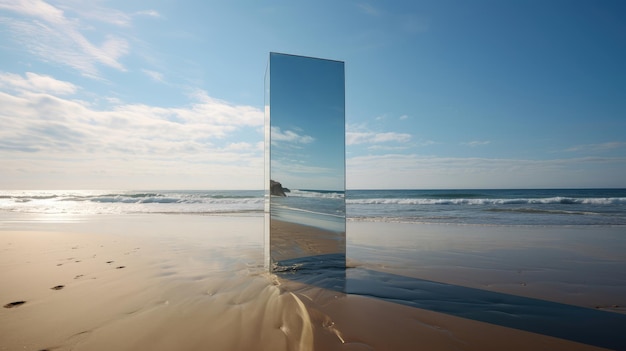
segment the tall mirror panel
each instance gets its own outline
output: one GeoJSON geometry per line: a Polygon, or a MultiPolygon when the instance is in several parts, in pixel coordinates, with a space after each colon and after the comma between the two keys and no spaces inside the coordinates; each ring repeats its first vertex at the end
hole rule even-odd
{"type": "Polygon", "coordinates": [[[344,62],[276,53],[271,53],[266,75],[266,183],[269,207],[269,226],[266,225],[266,262],[273,272],[325,268],[344,268],[346,247],[345,188],[345,99],[344,62]]]}

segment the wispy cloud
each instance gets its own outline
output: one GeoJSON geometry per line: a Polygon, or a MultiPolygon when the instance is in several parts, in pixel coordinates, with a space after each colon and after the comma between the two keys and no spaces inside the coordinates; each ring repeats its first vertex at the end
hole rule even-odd
{"type": "MultiPolygon", "coordinates": [[[[386,114],[381,114],[383,115],[379,115],[374,118],[377,121],[385,121],[390,119],[391,118],[390,116],[386,114]]],[[[400,120],[406,120],[410,117],[408,115],[404,114],[405,115],[401,115],[397,118],[400,120]]]]}
{"type": "Polygon", "coordinates": [[[385,114],[377,116],[375,118],[376,121],[383,121],[387,119],[387,115],[385,114]]]}
{"type": "Polygon", "coordinates": [[[161,18],[162,16],[160,13],[155,10],[142,10],[144,11],[140,11],[136,12],[137,15],[141,15],[146,16],[157,18],[161,18]]]}
{"type": "Polygon", "coordinates": [[[373,186],[391,188],[413,188],[417,189],[461,187],[472,188],[489,188],[510,187],[513,183],[518,187],[589,187],[597,186],[624,187],[623,175],[626,170],[626,157],[593,157],[540,160],[518,159],[478,158],[443,157],[395,153],[397,154],[372,155],[347,158],[347,180],[350,188],[365,188],[373,186]],[[611,168],[614,172],[605,172],[611,168]]]}
{"type": "MultiPolygon", "coordinates": [[[[0,1],[0,9],[9,10],[22,16],[20,17],[4,17],[0,19],[0,23],[7,26],[16,42],[24,44],[26,50],[45,61],[52,61],[59,64],[68,66],[89,77],[99,77],[99,71],[98,66],[105,66],[122,71],[126,70],[120,59],[129,52],[130,46],[127,40],[112,34],[105,35],[105,39],[99,44],[94,43],[83,34],[87,27],[83,23],[83,19],[92,19],[97,16],[92,12],[75,10],[81,17],[70,17],[60,8],[40,0],[0,1]]],[[[114,10],[100,11],[97,17],[99,21],[120,26],[127,26],[130,20],[128,16],[121,12],[114,10]]]]}
{"type": "Polygon", "coordinates": [[[367,147],[368,150],[375,150],[394,151],[405,150],[409,148],[408,146],[400,146],[380,145],[372,145],[367,147]]]}
{"type": "Polygon", "coordinates": [[[302,135],[295,132],[291,130],[287,130],[283,131],[278,127],[272,127],[271,132],[271,138],[273,146],[278,142],[285,142],[299,144],[307,144],[312,143],[315,139],[308,135],[302,135]]]}
{"type": "Polygon", "coordinates": [[[335,170],[329,168],[316,166],[307,165],[302,163],[295,159],[291,160],[285,159],[286,160],[277,159],[272,161],[273,168],[278,172],[279,171],[285,174],[303,174],[316,175],[333,173],[335,170]]]}
{"type": "Polygon", "coordinates": [[[432,140],[422,140],[417,143],[417,144],[421,146],[428,146],[440,144],[442,143],[432,140]]]}
{"type": "Polygon", "coordinates": [[[476,140],[474,141],[464,142],[460,144],[472,147],[482,146],[487,145],[491,143],[491,141],[484,141],[476,140]]]}
{"type": "Polygon", "coordinates": [[[346,144],[349,145],[366,144],[394,142],[399,143],[405,143],[411,140],[411,135],[406,133],[386,132],[374,133],[376,132],[346,132],[346,144]]]}
{"type": "Polygon", "coordinates": [[[71,18],[74,20],[77,18],[84,22],[87,21],[90,23],[96,22],[109,24],[119,27],[130,27],[132,24],[132,16],[122,11],[116,9],[105,7],[100,5],[101,1],[92,1],[68,0],[61,2],[56,2],[56,6],[64,12],[65,17],[71,18]],[[69,16],[69,14],[73,14],[75,16],[69,16]]]}
{"type": "Polygon", "coordinates": [[[587,144],[574,146],[566,149],[563,151],[570,152],[597,152],[611,150],[626,147],[626,142],[613,141],[611,142],[600,143],[594,144],[587,144]]]}
{"type": "Polygon", "coordinates": [[[381,11],[372,5],[367,3],[360,3],[358,4],[357,5],[358,9],[364,13],[365,13],[372,16],[379,16],[381,13],[381,11]]]}
{"type": "Polygon", "coordinates": [[[144,69],[142,69],[142,72],[146,75],[153,80],[157,82],[164,82],[164,78],[162,73],[150,70],[144,69]]]}

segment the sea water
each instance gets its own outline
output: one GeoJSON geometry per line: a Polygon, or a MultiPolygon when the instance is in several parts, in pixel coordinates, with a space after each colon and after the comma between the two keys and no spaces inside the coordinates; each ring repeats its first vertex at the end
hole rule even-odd
{"type": "MultiPolygon", "coordinates": [[[[340,220],[345,215],[351,221],[500,225],[602,225],[617,226],[626,225],[626,189],[534,189],[498,190],[348,190],[345,194],[341,192],[292,189],[286,198],[274,197],[275,211],[291,216],[313,219],[320,216],[340,220]],[[347,204],[345,214],[343,204],[347,204]]],[[[0,191],[0,217],[5,218],[21,214],[34,214],[62,218],[84,215],[115,214],[181,214],[204,215],[240,214],[263,215],[264,192],[260,190],[242,191],[193,190],[183,191],[160,190],[152,191],[73,191],[53,190],[47,191],[0,191]]]]}
{"type": "Polygon", "coordinates": [[[287,197],[277,197],[273,196],[271,199],[271,212],[272,218],[281,220],[315,227],[338,233],[345,232],[345,219],[346,215],[345,196],[344,192],[323,190],[296,190],[290,190],[287,197]]]}
{"type": "Polygon", "coordinates": [[[347,195],[347,216],[353,219],[360,220],[400,222],[500,225],[626,225],[626,189],[508,189],[504,190],[350,190],[347,195]]]}

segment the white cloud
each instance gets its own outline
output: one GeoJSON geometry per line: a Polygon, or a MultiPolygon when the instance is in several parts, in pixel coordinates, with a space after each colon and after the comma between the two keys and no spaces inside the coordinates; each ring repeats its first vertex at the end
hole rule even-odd
{"type": "Polygon", "coordinates": [[[73,85],[50,77],[34,74],[24,77],[0,72],[0,140],[0,181],[4,186],[22,187],[26,184],[37,187],[56,186],[63,183],[68,186],[98,187],[98,183],[116,182],[123,187],[145,187],[152,181],[164,181],[161,186],[187,187],[188,181],[194,180],[198,186],[204,179],[207,183],[203,188],[230,183],[226,188],[249,188],[246,184],[255,184],[258,189],[262,184],[262,175],[263,153],[261,141],[250,142],[250,132],[262,141],[262,133],[256,132],[264,121],[263,113],[256,107],[235,105],[212,98],[200,91],[189,105],[176,107],[151,106],[140,104],[124,104],[112,99],[113,107],[99,110],[88,103],[64,96],[76,90],[73,85]],[[248,136],[241,141],[240,131],[248,136]],[[111,180],[107,182],[107,177],[97,175],[106,174],[111,180]]]}
{"type": "Polygon", "coordinates": [[[379,133],[369,132],[346,132],[346,145],[352,145],[370,143],[383,143],[390,142],[405,143],[411,140],[411,135],[406,133],[386,132],[379,133]]]}
{"type": "Polygon", "coordinates": [[[231,143],[225,148],[228,150],[232,150],[236,151],[241,150],[251,150],[255,147],[253,145],[247,142],[234,142],[236,143],[231,143]]]}
{"type": "Polygon", "coordinates": [[[166,114],[173,112],[177,115],[186,120],[201,123],[207,122],[216,124],[238,126],[260,126],[264,124],[264,112],[252,106],[236,105],[211,97],[204,90],[197,90],[189,96],[196,102],[192,106],[184,108],[178,108],[170,109],[166,114]]]}
{"type": "Polygon", "coordinates": [[[300,144],[308,144],[314,141],[315,139],[308,135],[301,135],[293,131],[289,130],[283,131],[278,127],[271,127],[271,136],[272,144],[275,144],[277,142],[284,142],[300,144]]]}
{"type": "Polygon", "coordinates": [[[17,74],[7,73],[0,72],[0,88],[16,91],[44,92],[59,95],[63,95],[74,94],[78,88],[75,85],[69,82],[57,80],[49,76],[36,74],[37,73],[27,72],[24,77],[17,74]]]}
{"type": "Polygon", "coordinates": [[[409,116],[405,114],[406,115],[402,115],[398,118],[401,120],[406,120],[410,117],[409,116]]]}
{"type": "MultiPolygon", "coordinates": [[[[104,40],[99,45],[92,42],[81,32],[85,29],[80,18],[68,18],[63,10],[40,0],[16,0],[14,1],[0,1],[0,8],[18,13],[25,17],[2,18],[0,22],[8,26],[16,41],[24,44],[26,49],[44,61],[52,61],[72,68],[89,77],[99,77],[98,64],[122,71],[126,71],[119,59],[129,52],[129,43],[124,39],[111,35],[106,35],[104,40]]],[[[122,13],[114,12],[112,18],[119,18],[118,23],[111,18],[105,22],[123,25],[127,22],[122,13]]],[[[106,18],[103,14],[100,18],[106,18]]]]}

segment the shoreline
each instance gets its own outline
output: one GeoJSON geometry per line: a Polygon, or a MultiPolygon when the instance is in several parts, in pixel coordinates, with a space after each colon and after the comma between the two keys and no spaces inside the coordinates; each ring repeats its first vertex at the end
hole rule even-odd
{"type": "MultiPolygon", "coordinates": [[[[208,344],[222,349],[315,350],[414,349],[415,345],[438,350],[498,350],[502,349],[601,350],[590,345],[392,302],[359,293],[357,284],[366,284],[365,291],[396,275],[402,279],[435,281],[515,296],[538,296],[545,300],[583,305],[598,301],[610,310],[613,304],[622,304],[626,283],[611,276],[611,270],[621,278],[625,260],[617,231],[608,229],[594,232],[595,243],[590,246],[584,228],[559,230],[525,229],[502,232],[489,227],[473,230],[456,226],[347,222],[348,268],[345,275],[347,293],[267,274],[263,267],[263,216],[201,216],[135,215],[129,216],[106,216],[84,221],[3,223],[0,227],[0,277],[7,285],[0,291],[1,305],[23,300],[25,304],[11,308],[0,308],[0,349],[72,349],[76,350],[135,349],[204,349],[208,344]],[[560,246],[557,256],[544,255],[537,258],[526,254],[560,246]],[[616,283],[616,290],[604,290],[602,282],[616,283]],[[520,284],[519,276],[525,277],[526,286],[520,284]],[[511,255],[516,249],[520,255],[511,255]]],[[[622,311],[605,312],[592,306],[589,310],[623,317],[622,311]]]]}
{"type": "MultiPolygon", "coordinates": [[[[248,217],[259,218],[263,217],[265,213],[263,209],[253,209],[249,210],[228,211],[220,212],[156,212],[134,213],[97,213],[93,214],[85,213],[51,213],[0,211],[0,225],[4,223],[14,223],[37,222],[47,223],[64,222],[76,222],[96,220],[100,218],[133,218],[147,216],[162,216],[207,217],[248,217]],[[38,219],[33,219],[33,216],[38,216],[38,219]]],[[[351,223],[374,223],[405,224],[433,226],[484,227],[521,228],[585,228],[589,229],[598,228],[626,228],[626,224],[528,224],[476,223],[467,223],[424,221],[396,220],[367,218],[346,216],[346,224],[351,223]]]]}
{"type": "Polygon", "coordinates": [[[479,227],[503,227],[505,228],[510,227],[517,228],[515,227],[544,228],[542,227],[551,228],[563,227],[566,228],[574,228],[578,227],[583,228],[626,228],[626,224],[506,224],[496,223],[492,224],[488,223],[466,223],[444,222],[409,221],[399,220],[388,220],[390,219],[378,220],[371,218],[346,217],[346,223],[379,223],[402,224],[429,225],[446,226],[458,226],[463,227],[467,226],[472,227],[476,226],[479,227]]]}

